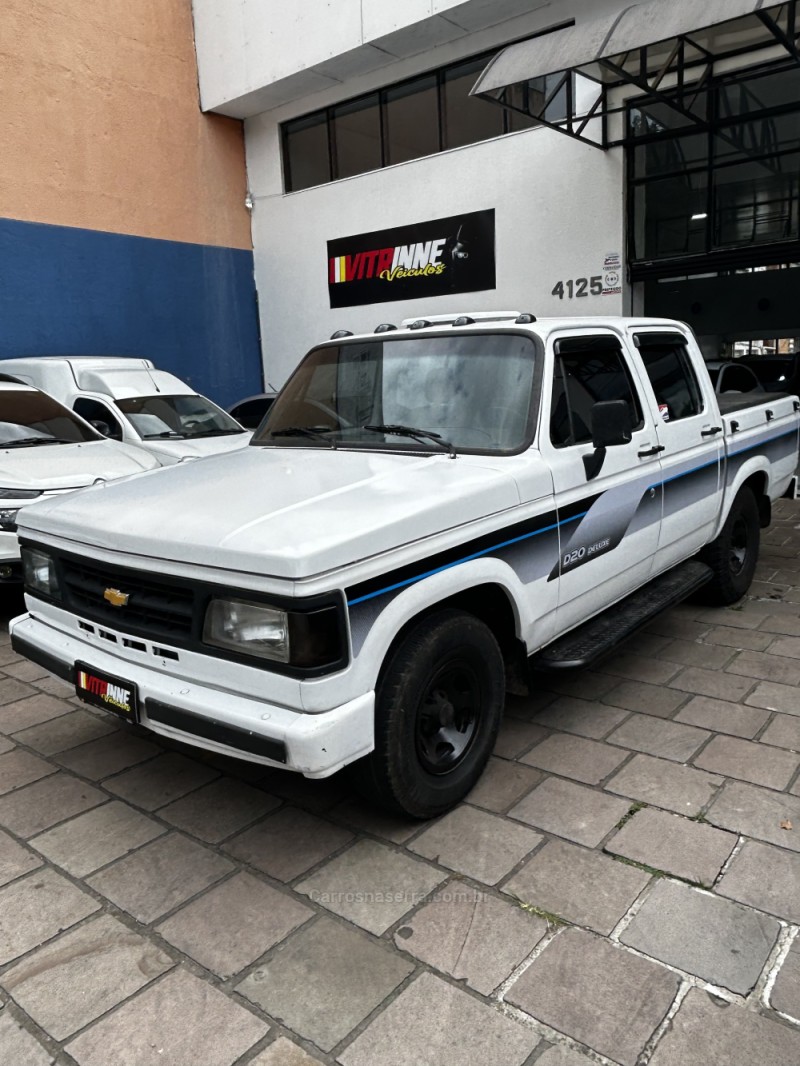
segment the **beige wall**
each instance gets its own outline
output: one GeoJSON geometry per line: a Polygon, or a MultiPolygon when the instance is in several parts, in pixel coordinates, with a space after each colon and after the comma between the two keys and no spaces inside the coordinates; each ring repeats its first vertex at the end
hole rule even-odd
{"type": "Polygon", "coordinates": [[[250,216],[244,205],[246,182],[242,130],[239,121],[200,113],[190,0],[3,0],[0,23],[0,217],[174,240],[250,249],[250,216]]]}

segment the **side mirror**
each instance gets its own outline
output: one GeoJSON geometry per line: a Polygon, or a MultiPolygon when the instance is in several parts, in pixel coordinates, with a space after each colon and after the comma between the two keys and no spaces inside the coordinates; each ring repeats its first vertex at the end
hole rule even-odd
{"type": "Polygon", "coordinates": [[[626,401],[622,400],[596,402],[593,406],[591,422],[593,446],[597,449],[631,443],[633,428],[630,407],[626,401]]]}
{"type": "Polygon", "coordinates": [[[582,456],[587,480],[591,480],[598,475],[604,463],[607,447],[630,443],[632,439],[632,421],[630,408],[627,402],[622,400],[596,402],[593,406],[591,415],[593,452],[582,456]]]}
{"type": "Polygon", "coordinates": [[[102,435],[105,437],[110,437],[112,433],[111,428],[107,422],[99,420],[91,420],[90,425],[98,431],[102,435]]]}

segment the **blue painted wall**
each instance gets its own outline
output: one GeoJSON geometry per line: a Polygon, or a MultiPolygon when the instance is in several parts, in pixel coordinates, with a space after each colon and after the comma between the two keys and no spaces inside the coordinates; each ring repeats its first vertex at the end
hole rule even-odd
{"type": "Polygon", "coordinates": [[[263,388],[252,252],[244,250],[192,244],[5,219],[0,219],[0,356],[83,354],[96,355],[135,355],[152,359],[160,369],[169,370],[224,407],[263,388]]]}

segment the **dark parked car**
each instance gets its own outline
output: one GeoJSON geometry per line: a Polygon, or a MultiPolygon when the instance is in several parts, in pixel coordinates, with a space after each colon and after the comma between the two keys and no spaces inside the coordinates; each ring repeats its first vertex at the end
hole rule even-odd
{"type": "Polygon", "coordinates": [[[749,356],[743,361],[755,373],[766,392],[781,392],[800,396],[800,353],[793,354],[762,356],[749,356]]]}
{"type": "Polygon", "coordinates": [[[240,401],[228,408],[228,413],[247,430],[256,430],[270,409],[277,395],[277,392],[268,392],[251,396],[240,401]]]}
{"type": "Polygon", "coordinates": [[[751,368],[738,361],[708,361],[706,365],[716,394],[762,392],[766,391],[751,368]]]}

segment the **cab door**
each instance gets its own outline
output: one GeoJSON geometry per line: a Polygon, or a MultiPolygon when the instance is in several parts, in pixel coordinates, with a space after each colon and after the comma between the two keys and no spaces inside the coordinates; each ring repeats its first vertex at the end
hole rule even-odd
{"type": "MultiPolygon", "coordinates": [[[[659,329],[636,331],[633,339],[655,398],[658,438],[662,470],[663,516],[655,564],[659,573],[693,554],[712,538],[721,507],[724,448],[722,423],[708,374],[699,375],[695,370],[687,337],[677,330],[665,331],[663,326],[659,329]]],[[[695,360],[702,358],[694,346],[695,360]]]]}
{"type": "Polygon", "coordinates": [[[649,578],[658,542],[661,502],[659,448],[652,405],[643,402],[641,385],[630,369],[629,358],[621,338],[608,330],[559,332],[552,337],[548,346],[548,363],[553,367],[553,389],[544,416],[541,448],[553,471],[560,548],[558,559],[547,579],[559,583],[556,631],[563,632],[626,596],[649,578]],[[608,447],[596,475],[593,468],[592,409],[596,402],[622,399],[628,404],[633,429],[629,443],[608,447]]]}

